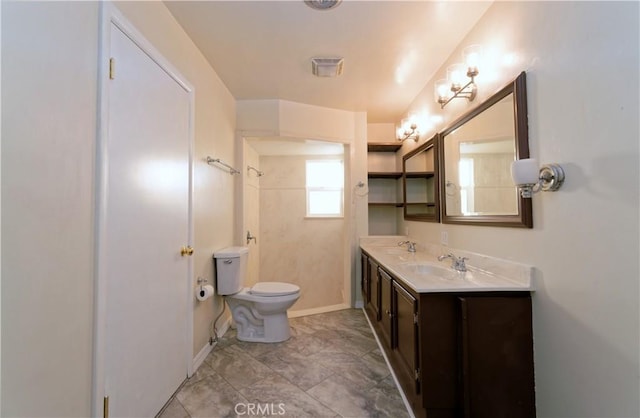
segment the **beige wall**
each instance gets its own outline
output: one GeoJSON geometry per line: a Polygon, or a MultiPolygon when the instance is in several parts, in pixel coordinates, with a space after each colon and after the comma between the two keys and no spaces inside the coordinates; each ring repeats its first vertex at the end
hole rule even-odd
{"type": "MultiPolygon", "coordinates": [[[[2,416],[91,416],[93,312],[94,186],[96,126],[99,4],[90,2],[3,3],[2,18],[2,242],[3,252],[2,275],[2,416]]],[[[234,181],[232,176],[205,163],[206,155],[234,162],[235,100],[207,62],[161,2],[117,3],[117,6],[132,23],[195,87],[194,278],[201,276],[213,281],[212,252],[234,243],[234,181]]],[[[198,304],[195,300],[193,356],[208,344],[210,322],[221,307],[219,298],[198,304]]]]}
{"type": "Polygon", "coordinates": [[[352,299],[353,306],[361,307],[363,303],[361,291],[360,287],[361,267],[359,247],[359,237],[368,235],[368,227],[369,217],[367,196],[363,194],[362,189],[355,186],[360,182],[367,184],[368,180],[367,175],[367,147],[368,127],[366,123],[366,113],[360,112],[355,114],[355,125],[354,140],[349,148],[350,160],[350,173],[349,180],[345,179],[345,183],[351,185],[350,192],[351,210],[350,214],[351,220],[350,232],[351,238],[349,243],[351,256],[351,270],[353,275],[352,284],[352,299]]]}
{"type": "MultiPolygon", "coordinates": [[[[638,100],[639,6],[637,2],[495,2],[433,79],[444,77],[446,65],[461,60],[461,48],[474,43],[483,44],[493,58],[481,68],[478,78],[479,97],[471,104],[457,99],[441,111],[433,100],[433,84],[429,82],[410,108],[445,117],[440,129],[511,80],[522,70],[527,70],[530,147],[531,155],[540,161],[562,163],[566,173],[566,181],[560,192],[536,194],[533,199],[534,226],[532,230],[406,222],[413,240],[438,244],[441,231],[448,231],[449,246],[526,263],[536,267],[536,291],[533,297],[535,366],[538,417],[639,417],[639,264],[639,155],[638,100]],[[616,80],[626,89],[611,87],[611,80],[616,80]]],[[[408,143],[400,154],[410,151],[408,143]]]]}
{"type": "Polygon", "coordinates": [[[2,2],[2,15],[2,325],[2,416],[89,416],[91,411],[93,292],[93,242],[94,166],[96,123],[98,36],[98,5],[94,3],[66,3],[2,2]]]}
{"type": "Polygon", "coordinates": [[[394,123],[372,123],[367,125],[367,143],[377,143],[381,142],[383,143],[396,142],[396,131],[394,123]]]}

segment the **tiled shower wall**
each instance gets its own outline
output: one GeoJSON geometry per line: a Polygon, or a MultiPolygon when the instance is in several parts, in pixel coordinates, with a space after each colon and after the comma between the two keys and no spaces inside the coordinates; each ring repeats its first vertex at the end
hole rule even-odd
{"type": "Polygon", "coordinates": [[[341,218],[306,218],[305,163],[306,159],[318,159],[327,157],[283,156],[260,156],[260,169],[266,173],[260,180],[260,229],[258,241],[260,246],[260,281],[281,281],[295,284],[301,287],[301,297],[293,307],[292,311],[312,309],[345,303],[342,291],[344,287],[344,258],[345,220],[341,218]]]}

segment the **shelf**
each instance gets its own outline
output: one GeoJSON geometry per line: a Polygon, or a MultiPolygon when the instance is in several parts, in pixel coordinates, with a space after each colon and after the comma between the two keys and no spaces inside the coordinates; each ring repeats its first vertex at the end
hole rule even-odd
{"type": "Polygon", "coordinates": [[[403,203],[383,202],[370,202],[367,204],[371,207],[395,207],[399,208],[404,206],[404,204],[403,203]]]}
{"type": "Polygon", "coordinates": [[[426,171],[428,172],[407,172],[406,174],[406,178],[430,178],[434,176],[434,172],[430,171],[426,171]]]}
{"type": "Polygon", "coordinates": [[[423,206],[434,207],[435,205],[435,203],[431,202],[408,202],[404,205],[409,206],[423,206]]]}
{"type": "Polygon", "coordinates": [[[399,172],[369,172],[368,174],[368,178],[387,179],[397,179],[401,177],[403,173],[399,172]]]}
{"type": "Polygon", "coordinates": [[[367,152],[395,152],[399,150],[403,143],[393,142],[387,142],[383,143],[367,143],[367,152]]]}

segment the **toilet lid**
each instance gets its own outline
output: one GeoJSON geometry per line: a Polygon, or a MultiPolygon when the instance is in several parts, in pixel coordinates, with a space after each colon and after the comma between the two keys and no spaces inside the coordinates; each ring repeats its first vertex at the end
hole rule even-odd
{"type": "Polygon", "coordinates": [[[299,291],[301,289],[297,286],[289,283],[277,282],[259,282],[250,289],[250,293],[255,295],[262,296],[283,296],[293,294],[299,291]]]}

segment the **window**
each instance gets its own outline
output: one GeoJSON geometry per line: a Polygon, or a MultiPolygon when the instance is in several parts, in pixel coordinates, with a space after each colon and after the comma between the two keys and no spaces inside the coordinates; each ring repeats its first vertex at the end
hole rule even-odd
{"type": "Polygon", "coordinates": [[[307,217],[343,217],[343,201],[344,169],[343,161],[339,160],[306,160],[306,179],[307,213],[307,217]]]}

